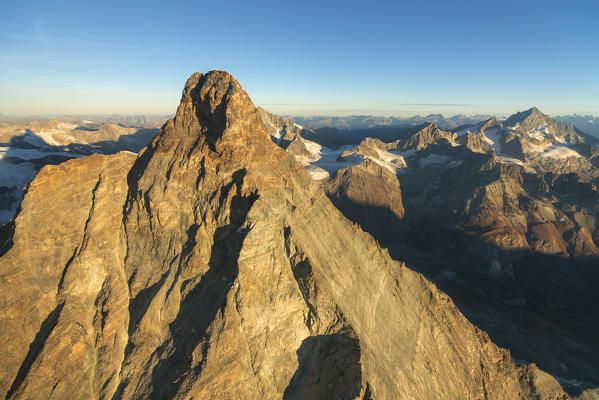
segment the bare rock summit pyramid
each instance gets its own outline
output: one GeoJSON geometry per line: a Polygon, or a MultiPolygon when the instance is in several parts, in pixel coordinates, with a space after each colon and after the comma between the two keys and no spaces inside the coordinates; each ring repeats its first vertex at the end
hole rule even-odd
{"type": "Polygon", "coordinates": [[[1,349],[0,394],[7,399],[500,399],[567,399],[557,381],[534,366],[515,366],[509,353],[493,344],[486,334],[469,323],[446,295],[422,276],[390,258],[368,234],[342,216],[304,169],[271,141],[257,110],[238,82],[227,72],[213,71],[204,75],[197,72],[187,81],[176,116],[163,126],[161,132],[139,156],[126,153],[82,158],[43,168],[28,188],[11,230],[5,230],[0,268],[0,345],[1,349]]]}

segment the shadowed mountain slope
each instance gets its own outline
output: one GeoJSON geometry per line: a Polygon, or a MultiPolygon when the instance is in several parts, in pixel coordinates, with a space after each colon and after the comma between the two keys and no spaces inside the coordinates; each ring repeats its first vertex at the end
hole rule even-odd
{"type": "Polygon", "coordinates": [[[344,218],[300,165],[273,143],[248,95],[230,74],[214,70],[204,75],[196,73],[187,81],[177,113],[136,159],[128,153],[88,157],[44,168],[29,186],[0,263],[0,343],[4,352],[0,383],[0,393],[8,398],[218,398],[275,399],[286,398],[465,399],[567,399],[557,381],[533,365],[516,366],[507,351],[494,345],[486,334],[469,323],[447,296],[421,275],[392,260],[372,237],[344,218]],[[56,190],[56,181],[66,181],[69,190],[56,190]]]}

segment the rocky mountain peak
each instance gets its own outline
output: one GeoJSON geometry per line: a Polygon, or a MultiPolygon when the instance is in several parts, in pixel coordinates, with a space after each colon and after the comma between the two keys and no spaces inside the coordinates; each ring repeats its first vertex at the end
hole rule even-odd
{"type": "Polygon", "coordinates": [[[436,123],[434,122],[430,122],[424,129],[428,131],[432,131],[437,130],[439,129],[436,123]]]}
{"type": "Polygon", "coordinates": [[[231,74],[223,71],[215,70],[205,74],[195,73],[188,79],[183,90],[181,101],[172,124],[174,129],[163,129],[163,136],[175,131],[180,134],[194,136],[201,133],[207,142],[214,150],[218,143],[225,142],[238,145],[248,141],[264,141],[268,139],[268,134],[261,122],[260,115],[247,94],[231,74]]]}
{"type": "Polygon", "coordinates": [[[551,119],[550,117],[544,114],[536,107],[533,107],[527,110],[513,114],[505,121],[505,126],[514,126],[518,124],[525,125],[532,125],[545,122],[551,119]]]}
{"type": "Polygon", "coordinates": [[[442,141],[453,142],[453,137],[451,132],[447,132],[440,129],[438,127],[435,123],[429,123],[428,125],[419,131],[414,134],[402,144],[402,148],[407,149],[415,148],[419,150],[425,148],[429,145],[442,141]]]}
{"type": "Polygon", "coordinates": [[[528,136],[537,141],[547,141],[557,143],[568,143],[573,144],[587,142],[594,142],[593,138],[581,132],[572,125],[570,126],[543,113],[535,107],[531,109],[511,115],[503,124],[506,128],[519,132],[518,135],[523,135],[528,136]]]}
{"type": "Polygon", "coordinates": [[[535,106],[530,109],[526,111],[528,111],[530,115],[545,115],[535,106]]]}
{"type": "Polygon", "coordinates": [[[133,169],[141,173],[165,168],[172,169],[173,160],[180,160],[186,163],[206,163],[205,157],[226,168],[237,168],[256,162],[262,162],[265,158],[272,159],[282,155],[271,141],[258,111],[247,94],[233,76],[227,72],[215,70],[205,74],[195,73],[188,79],[183,90],[181,101],[174,118],[166,122],[160,133],[143,153],[133,169]]]}
{"type": "MultiPolygon", "coordinates": [[[[343,216],[303,169],[270,140],[256,108],[236,80],[224,71],[195,74],[187,81],[176,117],[163,126],[160,133],[135,161],[129,153],[81,158],[41,171],[29,187],[14,225],[13,245],[0,259],[0,346],[7,356],[0,374],[0,395],[10,399],[33,398],[81,399],[188,398],[284,399],[305,398],[476,398],[567,399],[557,381],[533,366],[516,366],[507,351],[494,345],[486,334],[469,323],[448,296],[421,275],[392,259],[371,236],[343,216]],[[54,190],[59,181],[69,190],[54,190]]],[[[391,214],[398,219],[403,213],[399,183],[394,175],[369,163],[346,172],[350,190],[336,190],[342,199],[371,202],[387,191],[393,191],[391,214]],[[374,197],[354,196],[352,190],[373,182],[373,172],[384,176],[389,189],[378,187],[374,197]]],[[[435,135],[422,135],[414,144],[425,145],[452,135],[439,130],[435,135]]]]}
{"type": "Polygon", "coordinates": [[[486,121],[482,126],[483,127],[488,127],[493,125],[497,123],[496,116],[494,115],[486,121]]]}

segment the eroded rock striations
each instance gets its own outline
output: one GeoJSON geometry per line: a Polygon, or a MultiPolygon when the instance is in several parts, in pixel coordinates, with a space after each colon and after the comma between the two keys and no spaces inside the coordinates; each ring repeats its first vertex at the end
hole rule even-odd
{"type": "Polygon", "coordinates": [[[395,259],[406,262],[446,291],[470,320],[490,334],[493,341],[509,349],[519,362],[534,362],[557,378],[572,395],[597,386],[599,374],[598,315],[597,308],[599,272],[599,228],[598,222],[599,198],[597,168],[584,166],[598,161],[582,154],[595,154],[595,140],[546,116],[534,108],[509,118],[510,126],[506,127],[494,118],[457,130],[457,140],[453,143],[449,132],[431,135],[432,129],[424,129],[409,138],[386,143],[368,137],[357,146],[341,152],[334,165],[320,162],[327,154],[306,166],[307,171],[320,163],[330,171],[330,177],[313,174],[314,179],[319,179],[332,201],[343,214],[373,236],[395,259]],[[504,154],[507,148],[520,151],[517,159],[515,154],[504,154]],[[392,212],[393,208],[403,210],[402,214],[392,212]]]}
{"type": "Polygon", "coordinates": [[[372,238],[342,216],[300,165],[271,141],[258,112],[246,93],[230,74],[214,70],[204,75],[196,73],[187,81],[177,113],[138,157],[123,153],[111,156],[94,156],[44,168],[29,187],[0,261],[0,344],[3,348],[0,393],[7,398],[127,399],[132,398],[293,398],[455,399],[567,399],[557,381],[532,365],[516,367],[507,351],[499,348],[461,315],[450,298],[423,277],[390,258],[372,238]]]}

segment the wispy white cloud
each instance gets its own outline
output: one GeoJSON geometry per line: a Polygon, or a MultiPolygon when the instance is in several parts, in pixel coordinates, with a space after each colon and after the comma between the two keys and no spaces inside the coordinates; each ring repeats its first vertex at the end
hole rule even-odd
{"type": "Polygon", "coordinates": [[[474,106],[470,104],[452,103],[402,103],[399,105],[410,106],[424,106],[443,107],[470,107],[474,106]]]}
{"type": "Polygon", "coordinates": [[[34,29],[37,35],[26,34],[15,32],[4,32],[0,31],[0,37],[17,40],[41,42],[46,49],[49,43],[59,43],[84,46],[90,46],[106,48],[139,48],[139,47],[128,45],[123,45],[122,43],[106,42],[61,37],[47,36],[40,24],[35,24],[34,29]]]}
{"type": "Polygon", "coordinates": [[[36,23],[34,26],[34,30],[36,31],[38,39],[43,43],[44,49],[47,49],[47,38],[45,34],[44,34],[41,26],[40,23],[36,23]]]}

